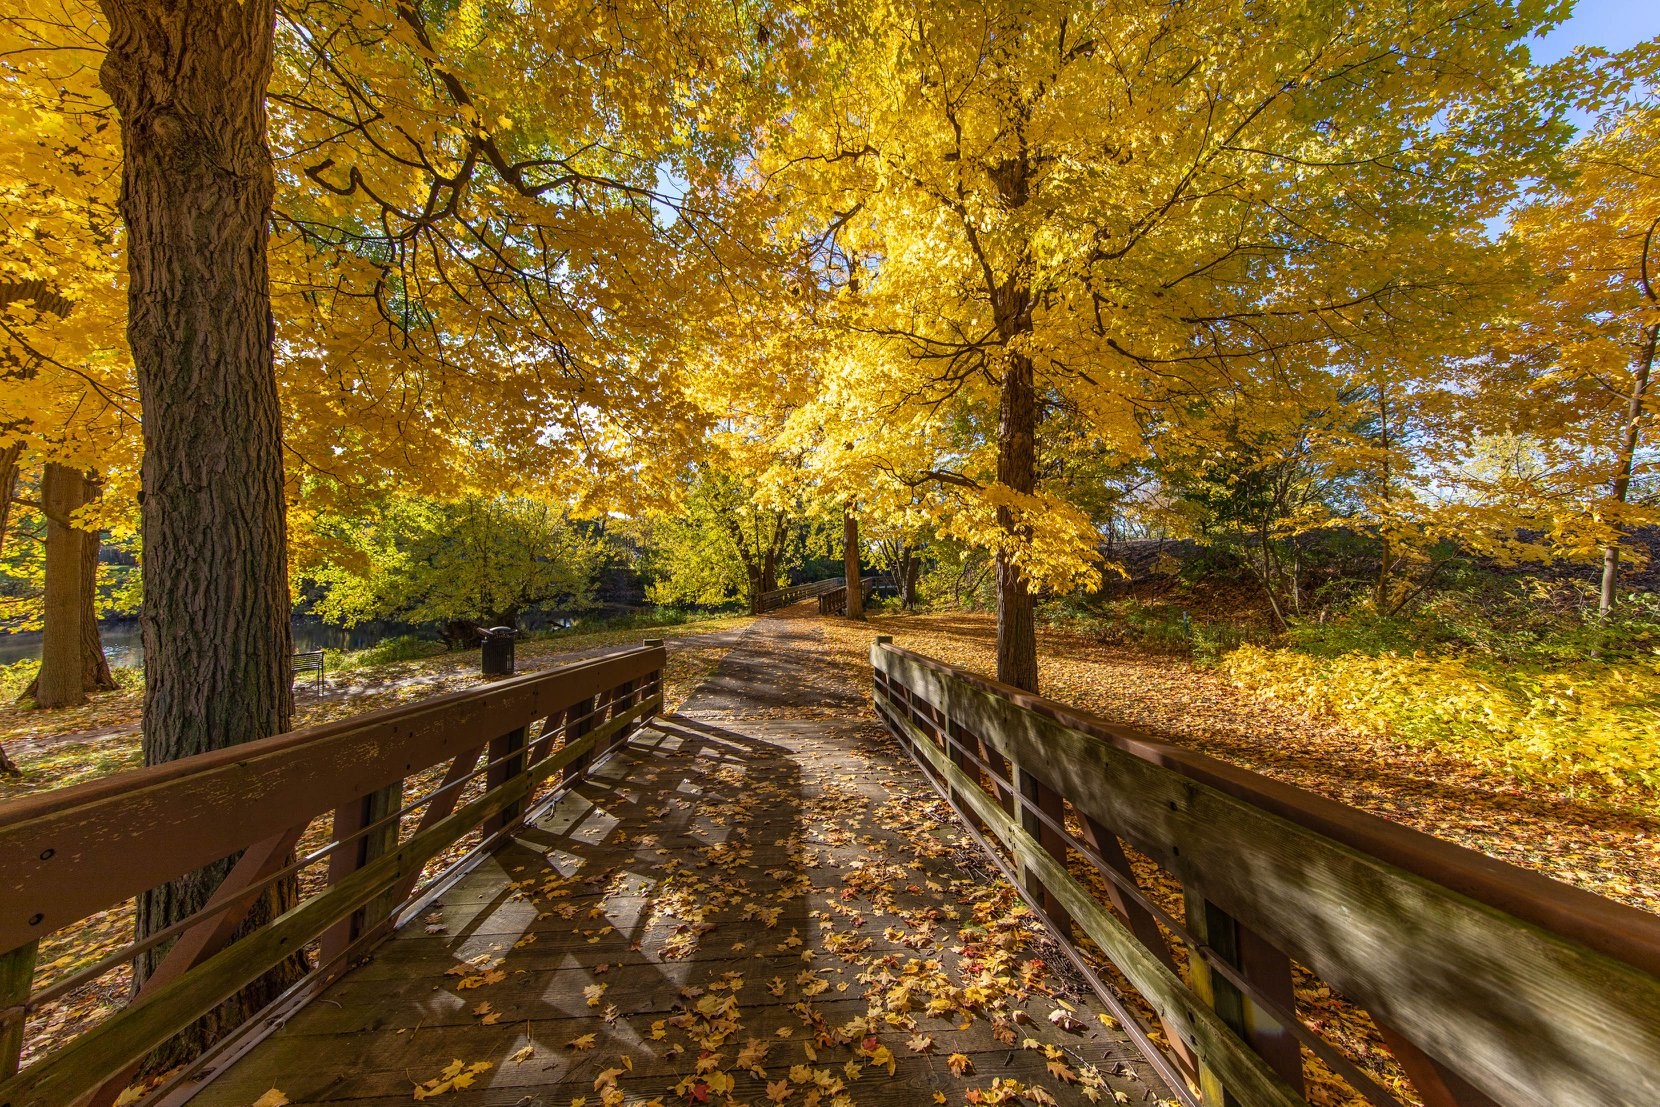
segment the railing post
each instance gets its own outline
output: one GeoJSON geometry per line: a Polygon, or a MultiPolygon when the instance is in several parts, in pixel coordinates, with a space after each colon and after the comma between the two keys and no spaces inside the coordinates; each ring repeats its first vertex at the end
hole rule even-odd
{"type": "MultiPolygon", "coordinates": [[[[1187,928],[1192,935],[1287,1011],[1296,1010],[1289,958],[1203,896],[1197,888],[1183,887],[1187,928]]],[[[1213,970],[1195,950],[1189,959],[1192,988],[1240,1038],[1248,1043],[1289,1085],[1301,1093],[1303,1081],[1300,1046],[1290,1033],[1232,982],[1213,970]]],[[[1199,1056],[1200,1089],[1207,1103],[1234,1104],[1239,1102],[1199,1056]]]]}
{"type": "MultiPolygon", "coordinates": [[[[327,930],[321,939],[319,961],[326,967],[388,916],[401,898],[396,889],[390,889],[327,930]]],[[[347,838],[388,817],[401,808],[404,782],[401,778],[392,784],[367,794],[354,803],[335,809],[332,832],[335,841],[347,838]]],[[[347,845],[336,848],[329,858],[329,884],[336,884],[371,861],[397,848],[400,826],[394,821],[363,835],[347,845]]],[[[343,972],[347,965],[335,965],[327,970],[332,976],[343,972]]]]}
{"type": "MultiPolygon", "coordinates": [[[[491,764],[486,774],[487,789],[492,790],[506,783],[525,769],[525,748],[529,729],[521,726],[489,742],[486,757],[491,764]]],[[[515,802],[482,823],[483,834],[488,838],[516,821],[523,809],[523,802],[515,802]]]]}
{"type": "MultiPolygon", "coordinates": [[[[1064,802],[1061,796],[1022,766],[1010,762],[1019,795],[1020,822],[1027,834],[1038,841],[1042,848],[1065,869],[1067,861],[1066,843],[1060,832],[1046,823],[1040,815],[1046,816],[1057,825],[1064,825],[1064,802]]],[[[1071,939],[1071,918],[1060,902],[1034,873],[1022,867],[1022,878],[1028,893],[1042,904],[1043,910],[1063,937],[1071,939]]]]}
{"type": "MultiPolygon", "coordinates": [[[[575,702],[566,712],[565,743],[568,747],[594,728],[596,722],[591,716],[596,708],[596,697],[591,697],[575,702]]],[[[562,786],[574,787],[584,776],[593,759],[593,752],[589,751],[577,757],[563,771],[562,786]]]]}
{"type": "Polygon", "coordinates": [[[0,1017],[5,1020],[0,1026],[0,1082],[14,1075],[19,1071],[27,1017],[27,1002],[31,991],[39,944],[37,939],[0,956],[0,1017]]]}
{"type": "MultiPolygon", "coordinates": [[[[649,698],[663,696],[666,656],[664,665],[646,676],[641,691],[642,697],[649,698]]],[[[644,644],[647,648],[660,649],[665,647],[665,641],[661,639],[645,639],[644,644]]],[[[642,727],[649,718],[655,717],[659,708],[654,708],[640,720],[642,727]]]]}

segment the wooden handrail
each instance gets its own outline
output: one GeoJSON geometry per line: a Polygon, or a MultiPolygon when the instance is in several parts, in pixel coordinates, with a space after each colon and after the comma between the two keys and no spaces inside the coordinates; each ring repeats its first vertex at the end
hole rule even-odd
{"type": "MultiPolygon", "coordinates": [[[[1171,1066],[1187,1075],[1206,1102],[1223,1095],[1245,1104],[1303,1102],[1301,1045],[1311,1047],[1339,1071],[1347,1062],[1293,1015],[1292,963],[1303,966],[1370,1015],[1425,1104],[1556,1106],[1660,1102],[1660,919],[1192,751],[879,641],[872,649],[876,706],[889,727],[1018,874],[1028,899],[1069,942],[1075,926],[1109,956],[1164,1021],[1171,1066]],[[1181,886],[1185,918],[1171,918],[1137,881],[1119,841],[1153,861],[1181,886]],[[1161,927],[1185,944],[1191,979],[1179,975],[1161,927]],[[1107,881],[1107,903],[1090,891],[1086,864],[1107,881]]],[[[1359,1089],[1375,1102],[1393,1102],[1375,1086],[1359,1089]]]]}
{"type": "Polygon", "coordinates": [[[0,810],[0,1107],[64,1104],[93,1092],[92,1103],[110,1102],[141,1057],[273,967],[320,940],[313,976],[328,979],[388,933],[424,875],[436,881],[427,863],[465,835],[481,830],[484,847],[503,839],[537,800],[541,784],[569,787],[596,760],[625,740],[661,708],[665,651],[659,642],[602,657],[29,797],[0,810]],[[16,1053],[29,1009],[35,954],[40,938],[235,853],[242,856],[210,903],[193,917],[133,1004],[19,1071],[16,1053]],[[231,935],[267,886],[311,863],[327,863],[328,881],[284,914],[232,942],[231,935]],[[292,850],[315,818],[333,816],[325,846],[296,864],[292,850]],[[406,780],[431,771],[442,776],[424,795],[405,799],[406,780]]]}
{"type": "Polygon", "coordinates": [[[836,577],[818,581],[795,585],[785,588],[761,593],[757,602],[758,610],[762,613],[792,604],[804,599],[811,598],[843,586],[845,581],[845,577],[836,577]]]}
{"type": "MultiPolygon", "coordinates": [[[[836,615],[845,614],[847,606],[847,592],[845,583],[837,587],[826,590],[818,594],[818,612],[823,615],[836,615]]],[[[873,593],[880,578],[880,574],[860,578],[862,595],[867,599],[873,593]]]]}

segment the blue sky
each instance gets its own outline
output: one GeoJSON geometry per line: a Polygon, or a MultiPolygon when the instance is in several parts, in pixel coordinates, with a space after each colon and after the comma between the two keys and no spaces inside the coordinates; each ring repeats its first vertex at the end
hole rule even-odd
{"type": "Polygon", "coordinates": [[[1538,41],[1532,52],[1535,63],[1546,63],[1559,59],[1579,45],[1597,45],[1613,50],[1623,49],[1660,34],[1660,0],[1578,0],[1571,18],[1538,41]]]}

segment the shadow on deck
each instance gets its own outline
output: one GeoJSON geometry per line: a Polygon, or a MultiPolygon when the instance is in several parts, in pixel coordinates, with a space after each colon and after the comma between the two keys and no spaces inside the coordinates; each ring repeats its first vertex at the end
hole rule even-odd
{"type": "Polygon", "coordinates": [[[487,1104],[664,1101],[758,1102],[794,1087],[793,1103],[846,1094],[853,1103],[921,1104],[1010,1080],[1045,1088],[1058,1102],[1084,1102],[1074,1078],[1099,1079],[1137,1104],[1160,1098],[1153,1076],[1121,1034],[1095,1020],[1082,994],[1037,962],[1062,963],[1005,884],[986,875],[983,861],[876,724],[859,720],[749,721],[732,728],[682,716],[659,720],[481,863],[378,951],[197,1092],[192,1103],[245,1107],[274,1087],[293,1102],[408,1103],[414,1088],[441,1077],[454,1061],[484,1066],[449,1102],[487,1104]],[[1079,1010],[1080,1028],[1066,1033],[1050,1022],[1055,990],[1079,1010]],[[1020,1048],[1031,1037],[1050,1048],[1020,1048]]]}

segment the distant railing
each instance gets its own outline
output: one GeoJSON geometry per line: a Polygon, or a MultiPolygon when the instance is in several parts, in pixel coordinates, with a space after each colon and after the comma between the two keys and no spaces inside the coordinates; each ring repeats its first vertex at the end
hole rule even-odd
{"type": "Polygon", "coordinates": [[[326,690],[325,662],[325,650],[316,650],[294,653],[291,657],[291,676],[296,678],[308,674],[314,676],[314,692],[321,697],[326,690]]]}
{"type": "Polygon", "coordinates": [[[1660,1104],[1660,919],[1216,760],[878,641],[872,650],[875,708],[1067,948],[1067,952],[1185,1104],[1303,1106],[1306,1077],[1335,1077],[1379,1107],[1413,1100],[1435,1107],[1592,1107],[1660,1104]],[[1332,995],[1347,1004],[1340,1035],[1329,1034],[1332,995]]]}
{"type": "MultiPolygon", "coordinates": [[[[818,610],[821,615],[845,615],[847,604],[847,588],[843,585],[818,594],[818,610]]],[[[866,600],[874,593],[879,577],[874,575],[861,578],[860,583],[863,595],[866,600]]]]}
{"type": "Polygon", "coordinates": [[[111,1103],[148,1053],[272,969],[304,955],[310,972],[291,997],[314,994],[513,830],[533,806],[570,786],[660,710],[666,654],[659,642],[644,647],[28,797],[0,808],[0,1107],[111,1103]],[[170,881],[237,854],[240,858],[203,908],[185,920],[79,967],[34,983],[41,940],[170,881]],[[134,999],[119,1011],[19,1069],[29,1017],[170,940],[171,948],[134,999]],[[230,940],[268,890],[298,881],[299,899],[286,912],[230,940]]]}
{"type": "Polygon", "coordinates": [[[796,585],[782,589],[762,593],[758,599],[757,605],[758,611],[762,613],[792,604],[843,587],[845,578],[837,577],[819,581],[796,585]]]}

